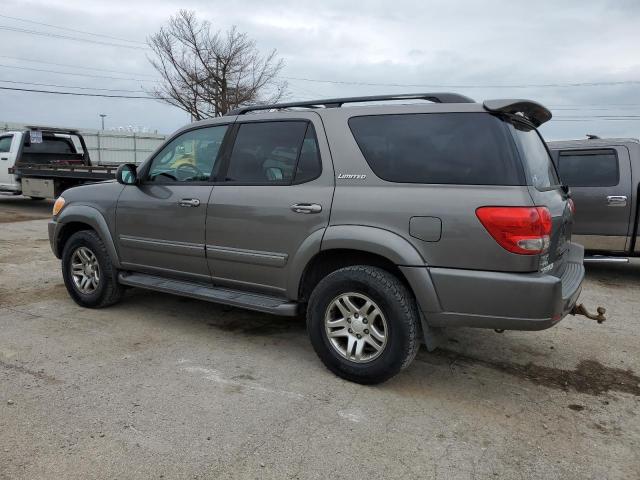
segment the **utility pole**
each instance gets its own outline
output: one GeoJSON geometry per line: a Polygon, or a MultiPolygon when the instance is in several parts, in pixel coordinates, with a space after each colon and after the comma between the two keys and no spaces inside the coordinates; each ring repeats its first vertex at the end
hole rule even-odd
{"type": "Polygon", "coordinates": [[[101,118],[101,127],[103,128],[101,128],[104,132],[104,118],[108,115],[104,114],[99,114],[99,115],[101,118]]]}

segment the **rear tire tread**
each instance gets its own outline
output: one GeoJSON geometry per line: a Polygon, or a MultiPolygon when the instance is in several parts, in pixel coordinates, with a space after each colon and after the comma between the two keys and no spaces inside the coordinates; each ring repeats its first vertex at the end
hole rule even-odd
{"type": "MultiPolygon", "coordinates": [[[[415,299],[406,286],[395,276],[389,272],[380,268],[366,265],[357,265],[343,268],[332,273],[323,278],[314,289],[310,297],[307,318],[307,324],[313,346],[316,352],[327,367],[336,374],[348,380],[363,384],[374,384],[383,382],[409,366],[416,356],[420,345],[419,328],[419,315],[415,299]],[[341,281],[351,281],[379,288],[388,299],[400,309],[400,314],[392,318],[390,312],[385,313],[389,322],[402,322],[396,326],[396,330],[406,329],[406,344],[400,352],[401,362],[379,368],[374,372],[357,372],[344,360],[337,359],[334,353],[329,350],[324,341],[320,342],[312,330],[317,327],[316,322],[324,322],[324,305],[318,305],[319,298],[330,285],[341,281]]],[[[372,364],[376,363],[375,359],[372,364]]]]}

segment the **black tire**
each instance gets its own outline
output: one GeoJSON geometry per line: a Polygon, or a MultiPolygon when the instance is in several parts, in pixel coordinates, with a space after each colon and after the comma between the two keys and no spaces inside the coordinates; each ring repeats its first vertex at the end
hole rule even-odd
{"type": "Polygon", "coordinates": [[[70,296],[78,305],[89,308],[103,308],[118,302],[122,297],[124,289],[117,281],[117,271],[113,265],[110,257],[104,244],[98,235],[93,230],[83,230],[72,235],[64,245],[62,256],[62,270],[64,282],[70,296]],[[74,282],[71,272],[72,255],[81,247],[86,247],[95,255],[99,267],[100,277],[94,292],[88,294],[81,292],[74,282]]]}
{"type": "Polygon", "coordinates": [[[368,266],[351,266],[336,271],[328,275],[320,281],[311,294],[307,310],[307,326],[311,342],[315,351],[327,368],[337,375],[347,380],[362,384],[376,384],[386,381],[408,366],[414,359],[419,347],[419,316],[414,296],[396,276],[380,268],[368,266]],[[348,292],[364,295],[373,301],[382,312],[386,319],[387,337],[386,344],[379,355],[366,363],[358,363],[343,357],[331,343],[328,337],[325,326],[325,314],[335,298],[348,292]]]}

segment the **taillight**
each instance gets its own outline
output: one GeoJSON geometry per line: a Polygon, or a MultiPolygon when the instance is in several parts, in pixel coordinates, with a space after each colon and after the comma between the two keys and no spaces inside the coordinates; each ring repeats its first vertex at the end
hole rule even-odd
{"type": "Polygon", "coordinates": [[[574,199],[569,198],[568,201],[568,205],[570,210],[573,215],[575,215],[576,210],[575,208],[575,204],[573,200],[574,199]]]}
{"type": "Polygon", "coordinates": [[[544,253],[549,247],[552,228],[552,220],[551,215],[547,207],[521,207],[487,206],[476,209],[476,214],[482,224],[496,241],[504,248],[510,252],[518,254],[529,255],[544,253]]]}

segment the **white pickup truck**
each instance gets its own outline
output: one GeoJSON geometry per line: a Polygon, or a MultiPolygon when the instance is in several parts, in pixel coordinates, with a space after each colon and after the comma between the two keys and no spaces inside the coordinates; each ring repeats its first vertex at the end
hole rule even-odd
{"type": "Polygon", "coordinates": [[[114,179],[118,165],[108,165],[92,166],[86,145],[82,136],[77,130],[59,129],[48,127],[27,127],[26,130],[0,133],[0,193],[29,196],[34,199],[55,198],[68,188],[85,183],[114,179]]]}

